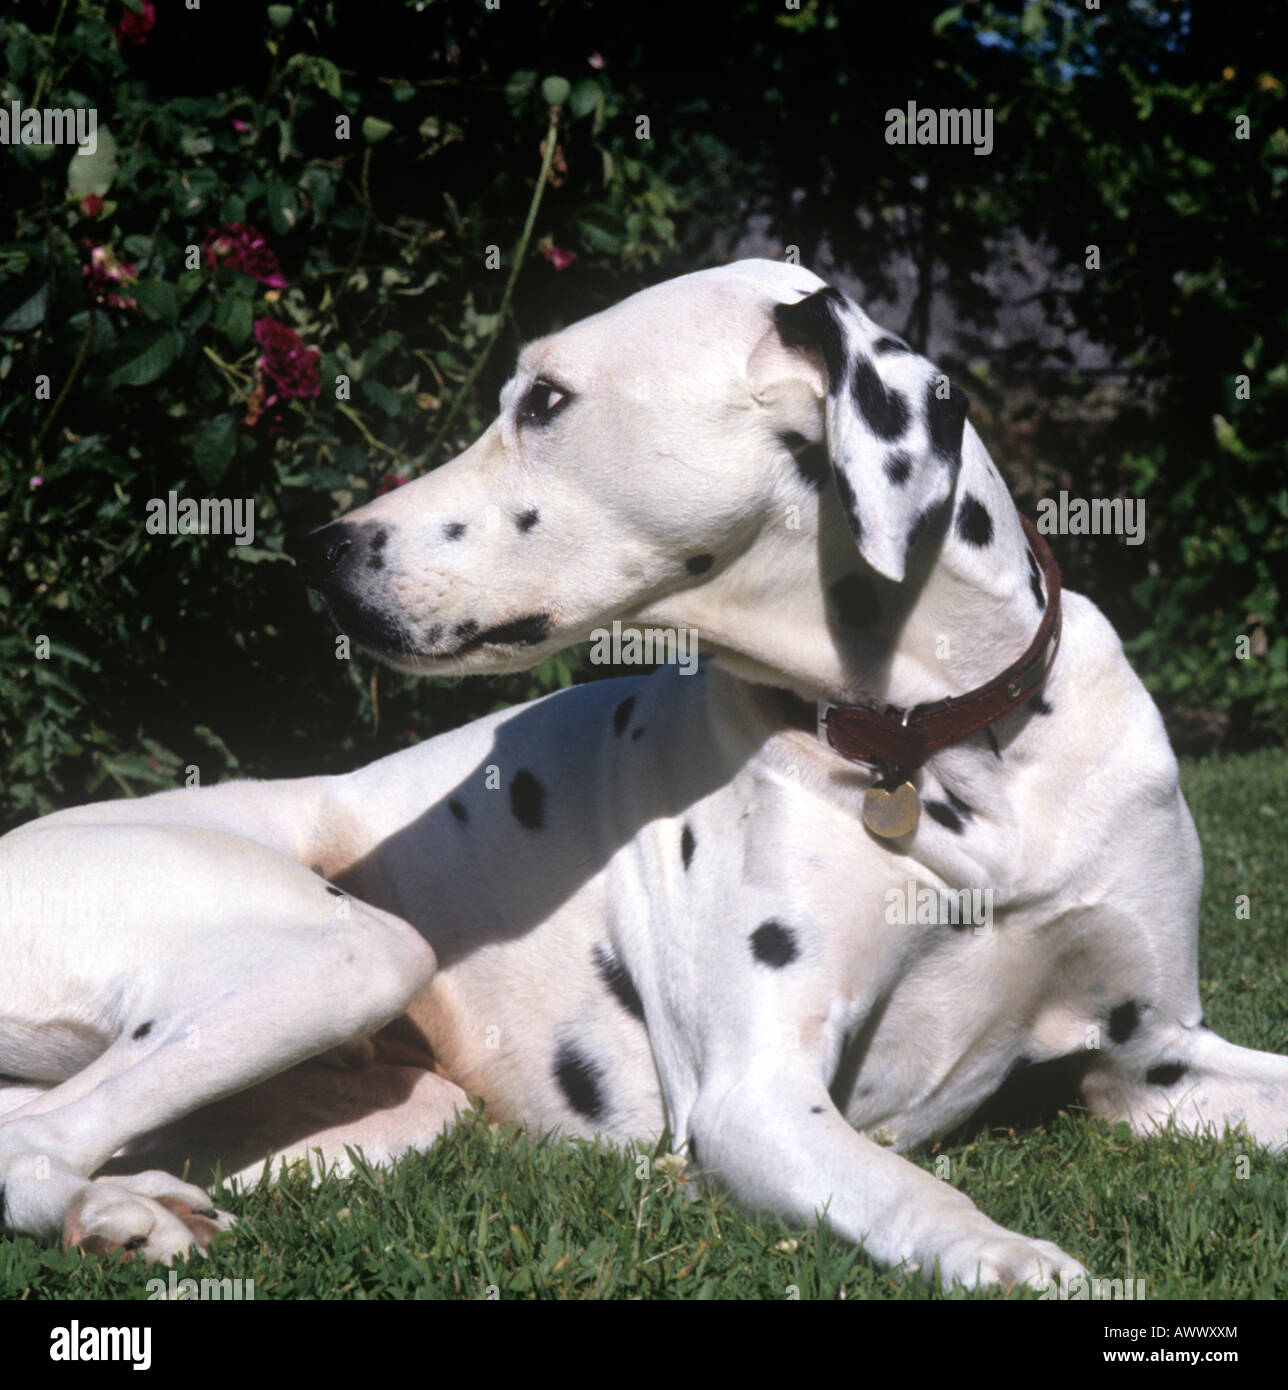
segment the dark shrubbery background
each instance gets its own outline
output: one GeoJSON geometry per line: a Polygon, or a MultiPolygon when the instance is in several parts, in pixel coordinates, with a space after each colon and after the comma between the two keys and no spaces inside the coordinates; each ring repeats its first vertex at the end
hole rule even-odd
{"type": "Polygon", "coordinates": [[[287,538],[454,454],[489,420],[516,346],[663,277],[727,258],[754,220],[775,253],[855,273],[873,295],[890,297],[895,265],[912,266],[916,292],[901,330],[922,346],[940,302],[967,324],[941,363],[972,392],[976,423],[1026,510],[1052,491],[1146,498],[1149,543],[1057,537],[1066,578],[1109,612],[1184,746],[1237,745],[1288,735],[1288,640],[1280,605],[1288,524],[1287,111],[1283,12],[1256,3],[1026,4],[673,4],[477,3],[152,6],[18,2],[0,20],[4,106],[94,106],[116,149],[88,161],[61,148],[0,148],[0,826],[73,801],[175,785],[197,763],[202,779],[341,770],[474,715],[585,675],[575,653],[520,677],[462,683],[404,681],[364,660],[336,661],[332,633],[283,553],[287,538]],[[320,352],[321,395],[276,404],[250,422],[261,319],[283,323],[320,352]],[[255,498],[256,544],[144,532],[144,505],[169,493],[255,498]],[[920,105],[995,109],[994,153],[885,144],[886,109],[920,105]],[[1007,238],[1019,234],[1050,262],[1032,296],[1048,331],[1043,344],[990,331],[1008,306],[1007,238]],[[253,225],[279,262],[285,289],[187,257],[218,228],[253,225]],[[540,170],[551,101],[560,104],[557,147],[511,301],[502,300],[540,170]],[[1102,344],[1110,369],[1089,372],[1073,342],[1102,344]],[[496,346],[466,393],[461,390],[494,333],[496,346]],[[351,400],[334,399],[339,373],[353,379],[351,400]]]}

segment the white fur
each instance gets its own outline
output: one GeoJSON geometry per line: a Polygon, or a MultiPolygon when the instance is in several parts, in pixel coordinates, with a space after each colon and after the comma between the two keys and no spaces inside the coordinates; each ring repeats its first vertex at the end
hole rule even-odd
{"type": "MultiPolygon", "coordinates": [[[[1053,712],[1016,711],[993,729],[937,754],[914,779],[927,805],[953,795],[971,808],[962,834],[926,815],[905,842],[875,841],[858,818],[872,771],[843,760],[785,719],[780,695],[912,705],[972,689],[1018,657],[1038,624],[1023,535],[1003,482],[968,424],[959,472],[919,466],[905,495],[886,494],[876,447],[811,352],[783,347],[770,312],[821,287],[808,271],[754,260],[669,281],[524,349],[495,423],[461,457],[343,519],[361,560],[323,586],[339,618],[403,669],[437,674],[518,670],[616,620],[699,631],[706,671],[592,684],[490,717],[341,777],[226,785],[62,811],[0,840],[0,1075],[0,1176],[10,1228],[163,1258],[210,1238],[189,1187],[135,1171],[146,1162],[217,1158],[253,1180],[265,1152],[343,1162],[346,1142],[380,1162],[431,1143],[471,1093],[499,1118],[628,1141],[670,1130],[695,1142],[697,1162],[748,1203],[808,1222],[826,1205],[832,1227],[889,1265],[910,1261],[950,1282],[1038,1283],[1082,1268],[1054,1245],[1007,1231],[897,1151],[951,1130],[997,1089],[1014,1063],[1086,1053],[1085,1098],[1099,1114],[1197,1131],[1235,1117],[1275,1148],[1288,1137],[1288,1060],[1234,1047],[1200,1026],[1195,947],[1200,851],[1160,720],[1107,622],[1085,598],[1066,595],[1063,642],[1044,694],[1053,712]],[[851,450],[874,569],[861,561],[832,484],[809,489],[781,440],[785,432],[851,450]],[[989,932],[886,920],[887,891],[914,887],[991,889],[996,913],[989,932]],[[993,542],[982,550],[949,531],[904,553],[906,516],[940,491],[957,507],[968,493],[989,511],[993,542]],[[867,628],[838,621],[827,594],[848,573],[869,583],[881,616],[867,628]],[[574,393],[548,425],[519,422],[515,412],[538,377],[574,393]],[[768,921],[789,929],[797,956],[780,967],[756,958],[751,937],[768,921]],[[630,974],[647,1027],[606,986],[595,957],[630,974]],[[461,642],[537,614],[546,626],[524,642],[461,642]],[[1113,1042],[1108,1018],[1128,1000],[1139,1010],[1130,1039],[1113,1042]],[[601,1104],[570,1104],[569,1058],[601,1104]],[[1189,1069],[1175,1085],[1149,1084],[1146,1072],[1172,1062],[1189,1069]],[[404,1014],[373,1046],[355,1044],[404,1014]]],[[[933,369],[916,357],[873,358],[885,381],[913,394],[933,369]]],[[[850,352],[865,353],[878,330],[854,310],[843,322],[850,352]]]]}

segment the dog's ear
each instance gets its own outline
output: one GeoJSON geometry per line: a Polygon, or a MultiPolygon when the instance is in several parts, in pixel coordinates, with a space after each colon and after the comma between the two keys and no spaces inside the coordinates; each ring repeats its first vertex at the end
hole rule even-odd
{"type": "Polygon", "coordinates": [[[772,331],[755,348],[748,369],[753,391],[761,401],[777,396],[783,405],[794,406],[785,388],[790,382],[812,394],[816,419],[818,399],[824,399],[826,441],[837,491],[860,554],[877,573],[896,583],[904,577],[908,550],[921,533],[946,515],[955,487],[968,402],[966,394],[896,337],[878,328],[851,300],[829,286],[792,303],[774,306],[772,331]]]}

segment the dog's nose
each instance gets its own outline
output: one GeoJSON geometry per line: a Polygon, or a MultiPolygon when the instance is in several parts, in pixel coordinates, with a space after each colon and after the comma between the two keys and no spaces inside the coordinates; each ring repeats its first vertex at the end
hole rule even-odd
{"type": "Polygon", "coordinates": [[[319,589],[332,578],[345,562],[352,559],[356,549],[357,537],[354,529],[342,522],[334,522],[318,529],[306,536],[295,550],[295,558],[306,584],[311,588],[319,589]]]}

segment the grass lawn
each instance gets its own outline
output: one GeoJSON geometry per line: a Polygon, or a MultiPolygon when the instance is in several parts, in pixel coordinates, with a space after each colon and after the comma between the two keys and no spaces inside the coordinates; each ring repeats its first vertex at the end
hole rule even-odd
{"type": "MultiPolygon", "coordinates": [[[[253,1279],[256,1300],[290,1298],[499,1297],[620,1298],[940,1298],[917,1279],[896,1281],[838,1242],[739,1213],[726,1201],[651,1165],[642,1177],[637,1157],[589,1143],[560,1145],[499,1133],[475,1116],[428,1155],[409,1158],[394,1173],[328,1181],[319,1190],[292,1182],[223,1203],[242,1218],[237,1231],[218,1242],[210,1259],[175,1268],[179,1277],[253,1279]]],[[[1102,1277],[1143,1279],[1146,1298],[1288,1299],[1288,1184],[1284,1165],[1230,1136],[1220,1142],[1137,1140],[1114,1128],[1062,1113],[1047,1129],[976,1135],[972,1141],[913,1156],[928,1168],[946,1152],[953,1181],[998,1222],[1060,1244],[1102,1277]]],[[[1187,763],[1183,782],[1202,837],[1206,869],[1201,929],[1203,998],[1208,1024],[1240,1044],[1288,1053],[1288,752],[1187,763]],[[1235,899],[1251,896],[1251,920],[1235,920],[1235,899]]],[[[27,1239],[0,1239],[0,1297],[143,1298],[157,1270],[44,1249],[27,1239]]]]}

